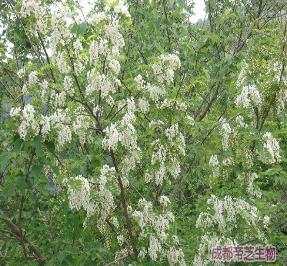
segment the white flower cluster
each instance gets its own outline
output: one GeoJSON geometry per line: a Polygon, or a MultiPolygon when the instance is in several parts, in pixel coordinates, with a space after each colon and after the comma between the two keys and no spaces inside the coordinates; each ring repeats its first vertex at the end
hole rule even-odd
{"type": "MultiPolygon", "coordinates": [[[[108,23],[103,28],[104,35],[97,40],[93,40],[90,45],[89,54],[90,62],[93,63],[93,62],[97,63],[98,58],[102,55],[104,56],[108,56],[108,61],[112,61],[116,57],[118,56],[120,51],[124,46],[124,39],[122,35],[119,30],[119,21],[116,17],[112,18],[103,13],[101,15],[99,14],[96,19],[96,22],[100,22],[105,19],[108,23]]],[[[110,66],[112,69],[117,70],[116,73],[118,73],[119,66],[117,62],[112,62],[110,66]]]]}
{"type": "Polygon", "coordinates": [[[107,13],[105,12],[100,12],[100,11],[95,13],[91,16],[90,16],[89,20],[90,22],[98,24],[102,22],[103,21],[108,19],[107,13]]]}
{"type": "Polygon", "coordinates": [[[184,255],[181,249],[174,246],[178,244],[177,236],[173,238],[175,243],[169,243],[169,235],[168,231],[170,226],[170,223],[174,221],[174,215],[166,209],[169,203],[169,199],[165,196],[160,197],[160,202],[164,207],[162,213],[158,214],[154,212],[152,203],[142,198],[139,202],[139,206],[140,210],[133,211],[133,216],[137,221],[141,230],[140,239],[148,239],[149,243],[149,247],[142,247],[139,254],[139,258],[143,258],[148,255],[153,261],[161,260],[166,257],[171,265],[185,265],[184,255]]]}
{"type": "Polygon", "coordinates": [[[99,215],[97,226],[101,233],[105,236],[107,226],[107,222],[110,218],[110,221],[117,229],[119,226],[117,219],[111,215],[114,210],[116,206],[114,200],[113,195],[109,189],[108,183],[115,183],[115,169],[108,166],[109,165],[104,165],[101,169],[100,174],[98,178],[94,183],[96,183],[98,189],[96,194],[92,198],[91,191],[91,186],[89,180],[80,175],[76,177],[70,178],[65,178],[63,182],[68,186],[69,205],[71,209],[76,209],[78,212],[82,207],[86,212],[86,218],[84,223],[84,227],[86,225],[88,218],[95,214],[99,215]]]}
{"type": "Polygon", "coordinates": [[[280,113],[285,109],[285,104],[287,100],[287,90],[280,90],[277,94],[277,102],[278,106],[277,107],[277,112],[280,113]]]}
{"type": "Polygon", "coordinates": [[[167,152],[164,146],[160,145],[159,149],[154,153],[152,155],[151,164],[154,165],[157,163],[159,164],[159,168],[158,171],[155,172],[155,182],[157,185],[162,184],[162,183],[166,176],[166,167],[165,165],[167,152]]]}
{"type": "Polygon", "coordinates": [[[207,212],[201,212],[196,222],[196,227],[201,228],[204,233],[202,237],[198,252],[194,259],[193,266],[204,265],[210,265],[209,257],[208,253],[212,247],[230,245],[235,246],[237,243],[236,239],[241,239],[241,241],[247,241],[254,238],[248,233],[255,233],[260,240],[264,240],[264,236],[260,229],[260,223],[267,223],[266,219],[261,219],[257,208],[251,205],[242,199],[234,198],[230,196],[226,196],[221,200],[214,195],[213,194],[207,202],[207,203],[212,206],[211,210],[207,212]],[[245,223],[242,225],[246,231],[246,234],[242,235],[235,235],[234,233],[238,231],[239,223],[245,223]],[[215,228],[220,229],[216,235],[214,232],[215,228]],[[212,234],[208,233],[208,230],[213,232],[212,234]],[[233,239],[228,238],[231,235],[233,239]]]}
{"type": "Polygon", "coordinates": [[[42,2],[38,0],[23,0],[20,12],[20,15],[23,17],[32,16],[32,14],[35,18],[35,24],[32,24],[32,31],[38,38],[38,31],[42,34],[46,34],[48,31],[48,20],[46,15],[47,13],[47,6],[42,2]]]}
{"type": "Polygon", "coordinates": [[[96,208],[95,204],[91,201],[91,197],[90,186],[89,181],[85,178],[83,176],[79,175],[79,176],[64,179],[64,184],[67,184],[68,188],[69,206],[71,209],[75,209],[78,211],[82,208],[86,211],[87,215],[87,219],[88,218],[95,213],[96,209],[96,208]]]}
{"type": "Polygon", "coordinates": [[[178,102],[177,100],[169,99],[164,99],[164,101],[162,103],[158,104],[158,108],[160,109],[164,109],[166,108],[174,110],[174,109],[184,112],[186,112],[187,108],[187,105],[183,102],[178,102]]]}
{"type": "Polygon", "coordinates": [[[175,124],[165,130],[165,134],[170,143],[171,147],[177,151],[179,155],[185,156],[185,139],[183,134],[179,131],[179,127],[178,124],[175,124]]]}
{"type": "Polygon", "coordinates": [[[95,71],[95,69],[94,69],[90,72],[88,72],[87,77],[89,84],[86,89],[86,96],[90,96],[93,92],[101,92],[102,97],[106,98],[109,94],[110,93],[114,93],[116,88],[109,78],[104,74],[100,74],[95,71]]]}
{"type": "Polygon", "coordinates": [[[23,79],[26,71],[25,67],[23,67],[20,69],[19,70],[17,73],[17,74],[19,77],[20,78],[22,79],[22,77],[23,79]]]}
{"type": "Polygon", "coordinates": [[[58,146],[59,147],[63,146],[66,143],[70,142],[72,138],[72,133],[70,127],[65,124],[69,122],[69,118],[66,115],[61,109],[57,109],[57,111],[50,116],[46,116],[42,115],[36,119],[35,114],[35,110],[33,106],[29,104],[24,106],[23,110],[19,107],[10,109],[10,117],[20,117],[21,122],[18,131],[21,138],[24,139],[26,138],[28,132],[34,135],[41,134],[45,140],[53,128],[57,131],[58,139],[57,138],[58,146]]]}
{"type": "Polygon", "coordinates": [[[264,228],[268,228],[268,227],[270,223],[270,217],[266,215],[263,217],[263,224],[264,228]]]}
{"type": "Polygon", "coordinates": [[[74,119],[72,127],[74,134],[78,136],[79,140],[82,145],[86,143],[92,143],[92,139],[91,141],[92,136],[89,134],[88,129],[93,125],[91,117],[87,116],[83,107],[78,107],[74,112],[74,119]]]}
{"type": "Polygon", "coordinates": [[[36,71],[32,71],[29,75],[29,85],[32,85],[37,83],[38,82],[38,78],[37,73],[36,71]]]}
{"type": "Polygon", "coordinates": [[[122,173],[127,176],[130,171],[135,168],[136,164],[140,162],[141,158],[141,153],[140,149],[137,144],[137,133],[135,128],[133,124],[136,118],[135,114],[136,108],[135,103],[133,98],[129,98],[126,102],[126,107],[127,111],[122,118],[116,125],[112,124],[104,130],[105,136],[102,142],[104,149],[109,150],[116,150],[120,142],[127,152],[122,161],[120,167],[122,173]]]}
{"type": "Polygon", "coordinates": [[[108,44],[108,40],[100,38],[98,41],[95,40],[91,42],[89,50],[89,55],[90,61],[91,63],[97,60],[100,55],[106,55],[109,51],[108,44]]]}
{"type": "Polygon", "coordinates": [[[106,135],[102,142],[103,147],[108,150],[116,150],[117,148],[118,143],[120,138],[120,134],[117,129],[115,125],[113,124],[112,124],[104,130],[104,132],[106,135]]]}
{"type": "Polygon", "coordinates": [[[171,246],[167,253],[167,257],[169,264],[169,265],[173,266],[174,265],[178,265],[182,266],[186,265],[186,264],[184,260],[184,254],[182,250],[180,249],[178,249],[173,246],[171,246]]]}
{"type": "Polygon", "coordinates": [[[223,118],[221,128],[221,132],[223,139],[222,137],[222,142],[223,150],[225,151],[229,148],[230,136],[231,135],[233,131],[232,128],[231,128],[229,123],[224,119],[223,118]]]}
{"type": "Polygon", "coordinates": [[[254,182],[257,178],[258,180],[258,175],[255,173],[248,173],[247,176],[248,185],[247,189],[248,193],[249,193],[255,197],[261,198],[261,194],[260,190],[255,188],[254,186],[254,182]]]}
{"type": "Polygon", "coordinates": [[[128,6],[125,1],[121,0],[107,0],[105,1],[107,8],[107,10],[111,10],[109,9],[113,8],[115,13],[125,15],[123,16],[130,17],[130,14],[128,10],[128,6]]]}
{"type": "Polygon", "coordinates": [[[40,98],[42,102],[42,104],[44,104],[48,101],[48,97],[50,92],[49,89],[49,84],[47,80],[43,80],[43,81],[39,83],[41,90],[40,94],[40,98]]]}
{"type": "Polygon", "coordinates": [[[69,143],[71,142],[72,138],[72,133],[70,127],[66,125],[60,125],[59,123],[58,130],[58,136],[57,141],[58,143],[58,147],[62,147],[64,144],[69,143]]]}
{"type": "Polygon", "coordinates": [[[236,119],[235,119],[237,126],[243,128],[247,128],[248,126],[248,124],[246,124],[242,115],[240,115],[236,116],[236,119]]]}
{"type": "Polygon", "coordinates": [[[64,52],[55,52],[52,57],[52,61],[55,66],[57,66],[61,74],[67,74],[71,71],[71,67],[69,65],[67,61],[66,56],[64,52]]]}
{"type": "MultiPolygon", "coordinates": [[[[57,46],[59,45],[63,45],[70,40],[72,35],[71,35],[67,21],[69,20],[72,21],[71,13],[63,4],[59,3],[59,4],[55,6],[54,10],[50,10],[51,18],[51,29],[53,29],[50,36],[49,41],[50,46],[52,54],[56,54],[57,46]]],[[[64,63],[64,59],[62,55],[60,56],[58,55],[61,60],[61,64],[60,65],[64,63]]]]}
{"type": "Polygon", "coordinates": [[[171,203],[168,197],[163,195],[161,197],[160,195],[159,202],[161,204],[165,207],[169,206],[170,202],[171,203]]]}
{"type": "Polygon", "coordinates": [[[252,104],[255,106],[259,107],[262,101],[260,93],[257,89],[255,85],[250,85],[252,86],[247,86],[243,87],[241,94],[236,97],[235,103],[238,107],[242,106],[244,108],[248,108],[252,106],[252,104]]]}
{"type": "Polygon", "coordinates": [[[121,164],[120,168],[123,175],[126,176],[127,176],[132,169],[135,169],[136,165],[141,161],[141,151],[139,147],[132,149],[128,151],[128,152],[124,157],[121,163],[121,164]]]}
{"type": "Polygon", "coordinates": [[[159,86],[151,84],[145,81],[141,75],[138,75],[135,79],[137,86],[138,90],[142,91],[143,92],[147,92],[149,96],[149,98],[155,102],[158,102],[160,98],[161,97],[165,95],[166,95],[166,90],[163,88],[159,86]]]}
{"type": "Polygon", "coordinates": [[[115,59],[110,59],[108,65],[108,66],[111,71],[113,75],[117,76],[119,74],[121,66],[120,65],[119,61],[115,59]]]}
{"type": "Polygon", "coordinates": [[[111,18],[103,14],[102,18],[107,20],[108,23],[104,25],[103,30],[104,34],[96,40],[94,40],[90,43],[89,52],[89,57],[91,65],[95,65],[93,69],[87,73],[88,85],[86,88],[86,95],[89,96],[96,92],[100,92],[103,98],[108,98],[109,102],[113,105],[113,98],[111,98],[111,94],[115,92],[117,87],[121,85],[120,81],[117,77],[120,72],[120,64],[117,59],[119,55],[120,51],[124,46],[124,40],[122,35],[119,30],[119,22],[117,18],[111,18]],[[99,67],[100,57],[102,55],[104,63],[103,67],[99,67]],[[101,72],[104,66],[104,73],[99,73],[99,69],[101,69],[101,72]]]}
{"type": "Polygon", "coordinates": [[[231,157],[226,157],[228,158],[223,159],[222,164],[225,166],[229,166],[233,164],[233,161],[231,157]]]}
{"type": "MultiPolygon", "coordinates": [[[[165,136],[168,140],[168,144],[164,145],[160,144],[160,139],[155,140],[152,144],[155,148],[151,158],[151,164],[155,166],[154,173],[146,173],[146,182],[150,182],[154,178],[156,185],[161,185],[168,177],[168,173],[174,178],[178,177],[181,171],[180,160],[179,162],[180,157],[185,155],[185,140],[183,135],[178,128],[178,124],[175,124],[168,128],[164,131],[165,136]]],[[[152,125],[157,127],[157,124],[152,125]]]]}
{"type": "Polygon", "coordinates": [[[23,0],[20,13],[21,13],[21,15],[25,17],[25,16],[29,16],[31,13],[36,12],[38,15],[40,7],[37,1],[35,0],[23,0]]]}
{"type": "Polygon", "coordinates": [[[138,104],[139,110],[145,114],[148,113],[150,106],[148,100],[144,99],[146,98],[141,98],[138,100],[138,104]]]}
{"type": "Polygon", "coordinates": [[[136,118],[134,112],[135,114],[136,108],[135,103],[133,98],[129,98],[131,99],[127,99],[126,104],[127,111],[117,125],[112,124],[104,130],[104,131],[106,135],[103,141],[103,147],[108,150],[116,150],[117,146],[119,142],[128,150],[131,151],[136,150],[138,149],[137,144],[137,136],[136,131],[133,125],[133,122],[134,124],[136,118]]]}
{"type": "Polygon", "coordinates": [[[74,93],[73,80],[70,76],[65,76],[63,84],[64,84],[64,90],[68,95],[72,95],[73,97],[74,93]]]}
{"type": "Polygon", "coordinates": [[[267,164],[272,164],[281,161],[280,148],[278,141],[274,138],[270,132],[266,132],[263,136],[263,147],[265,151],[266,151],[268,155],[266,156],[260,156],[262,157],[262,161],[267,164]]]}
{"type": "Polygon", "coordinates": [[[101,169],[100,175],[98,179],[98,183],[97,200],[97,208],[99,212],[100,218],[100,220],[104,223],[106,223],[106,221],[109,216],[115,208],[116,207],[114,201],[113,195],[109,189],[108,187],[108,183],[112,183],[115,182],[115,169],[106,165],[104,165],[101,169]]]}
{"type": "Polygon", "coordinates": [[[219,163],[218,156],[216,155],[212,155],[210,158],[209,162],[209,166],[211,167],[213,174],[214,177],[219,177],[219,163]]]}
{"type": "Polygon", "coordinates": [[[57,140],[57,147],[58,149],[67,143],[71,142],[73,132],[78,136],[80,141],[82,144],[91,141],[91,137],[87,132],[92,123],[90,117],[86,115],[86,110],[82,107],[78,107],[74,109],[72,114],[68,109],[63,110],[62,108],[66,106],[67,95],[70,95],[74,93],[73,88],[73,82],[70,76],[65,76],[64,81],[64,90],[60,91],[56,91],[49,88],[46,80],[39,82],[36,71],[33,71],[29,76],[29,84],[35,84],[35,82],[39,83],[41,90],[40,97],[44,106],[46,106],[48,100],[55,110],[52,114],[40,115],[36,118],[36,113],[33,106],[29,105],[24,106],[23,112],[20,107],[11,109],[11,116],[17,116],[21,117],[21,123],[18,130],[21,137],[25,138],[29,129],[32,129],[31,133],[37,134],[41,133],[41,134],[45,140],[50,136],[54,136],[53,132],[56,132],[57,140]]]}
{"type": "Polygon", "coordinates": [[[124,39],[122,35],[119,30],[119,21],[115,19],[113,19],[113,21],[112,19],[108,25],[107,24],[104,30],[105,36],[110,42],[111,44],[111,55],[116,56],[118,56],[120,51],[124,46],[125,44],[124,39]]]}
{"type": "Polygon", "coordinates": [[[32,133],[36,135],[39,133],[39,128],[40,130],[39,124],[35,118],[35,110],[33,106],[29,104],[25,105],[22,111],[20,107],[12,108],[11,108],[10,112],[10,116],[13,117],[20,117],[21,122],[19,127],[18,128],[18,132],[21,138],[25,139],[29,130],[30,129],[32,133]]]}
{"type": "Polygon", "coordinates": [[[52,115],[48,116],[42,116],[41,121],[42,128],[41,132],[44,138],[46,138],[51,132],[53,128],[57,133],[57,145],[58,149],[67,143],[70,143],[72,139],[72,134],[71,127],[67,124],[69,124],[70,120],[69,116],[62,110],[61,109],[57,109],[52,115]]]}
{"type": "Polygon", "coordinates": [[[213,214],[206,212],[202,212],[199,216],[196,223],[196,228],[210,228],[217,225],[221,233],[225,233],[232,230],[237,226],[236,222],[239,217],[243,218],[248,225],[256,226],[258,218],[258,211],[256,207],[251,205],[245,201],[241,199],[233,198],[229,196],[225,196],[223,200],[218,199],[215,195],[212,195],[210,199],[206,202],[210,205],[213,205],[213,214]]]}
{"type": "Polygon", "coordinates": [[[22,90],[23,96],[27,96],[29,94],[27,85],[25,83],[22,87],[22,90]]]}
{"type": "Polygon", "coordinates": [[[50,100],[52,104],[55,108],[59,107],[60,108],[65,106],[66,102],[66,93],[65,91],[57,92],[53,90],[50,93],[50,100]]]}
{"type": "Polygon", "coordinates": [[[181,63],[179,57],[175,54],[162,54],[159,58],[158,60],[159,62],[152,65],[152,68],[160,83],[167,82],[167,84],[169,84],[173,82],[174,76],[174,71],[181,67],[181,63]]]}
{"type": "MultiPolygon", "coordinates": [[[[194,258],[193,263],[194,266],[207,266],[211,265],[210,256],[206,255],[209,254],[211,249],[218,246],[236,246],[237,242],[227,237],[222,237],[220,238],[215,235],[212,235],[206,234],[202,236],[200,246],[199,244],[198,253],[194,258]]],[[[214,265],[218,265],[219,266],[224,265],[220,262],[215,262],[214,265]]]]}
{"type": "Polygon", "coordinates": [[[44,5],[37,0],[23,0],[21,8],[20,13],[21,16],[26,17],[31,15],[35,15],[36,19],[36,25],[39,31],[40,30],[44,30],[40,32],[46,32],[45,25],[46,25],[43,14],[45,14],[45,5],[44,5]]]}

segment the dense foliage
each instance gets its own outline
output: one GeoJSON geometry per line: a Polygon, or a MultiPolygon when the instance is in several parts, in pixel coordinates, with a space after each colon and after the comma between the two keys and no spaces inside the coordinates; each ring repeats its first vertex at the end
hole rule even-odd
{"type": "Polygon", "coordinates": [[[206,0],[206,20],[193,24],[189,19],[193,10],[192,3],[182,0],[127,0],[91,1],[89,13],[75,0],[60,1],[54,0],[0,0],[0,19],[2,34],[0,41],[0,97],[1,101],[0,130],[0,265],[134,265],[214,265],[209,259],[209,248],[218,245],[271,244],[277,247],[277,261],[273,265],[285,265],[287,258],[287,171],[285,154],[287,150],[287,123],[285,104],[287,99],[286,58],[287,8],[285,0],[206,0]]]}

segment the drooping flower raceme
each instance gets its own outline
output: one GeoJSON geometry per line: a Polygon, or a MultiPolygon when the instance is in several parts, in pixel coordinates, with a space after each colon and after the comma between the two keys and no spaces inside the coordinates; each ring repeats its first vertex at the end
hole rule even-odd
{"type": "Polygon", "coordinates": [[[171,84],[169,83],[173,82],[174,76],[174,71],[178,69],[181,65],[181,63],[179,57],[175,54],[168,54],[164,55],[161,55],[159,58],[159,62],[154,64],[152,67],[155,75],[156,75],[160,83],[165,82],[167,82],[167,84],[171,84]]]}
{"type": "Polygon", "coordinates": [[[160,203],[164,206],[160,214],[158,214],[154,211],[152,203],[147,201],[143,199],[139,200],[139,210],[133,211],[133,217],[137,220],[139,225],[141,229],[140,239],[146,239],[149,243],[148,248],[143,247],[140,251],[139,256],[141,259],[148,255],[153,261],[161,260],[166,257],[171,265],[185,265],[184,255],[181,249],[177,247],[178,243],[177,237],[174,237],[170,242],[168,231],[170,225],[173,220],[174,222],[174,215],[168,210],[169,200],[165,195],[160,198],[160,203]]]}
{"type": "Polygon", "coordinates": [[[219,163],[218,156],[216,155],[212,155],[210,158],[209,163],[210,168],[211,166],[212,172],[214,177],[218,177],[219,175],[219,163]]]}
{"type": "Polygon", "coordinates": [[[207,201],[208,205],[211,205],[211,211],[201,212],[196,222],[196,227],[202,229],[203,234],[197,255],[195,256],[193,264],[194,266],[201,265],[210,265],[210,257],[209,250],[217,246],[229,245],[234,246],[241,241],[244,242],[249,236],[248,234],[242,235],[237,233],[241,222],[246,230],[250,232],[249,233],[254,235],[255,239],[264,240],[264,235],[259,226],[264,223],[264,218],[260,217],[258,209],[244,200],[239,198],[234,198],[230,196],[226,196],[222,199],[220,199],[213,194],[207,201]],[[215,227],[217,229],[210,230],[215,227]]]}
{"type": "Polygon", "coordinates": [[[40,129],[39,124],[35,117],[35,110],[33,106],[29,104],[25,105],[22,111],[21,108],[17,107],[10,110],[10,115],[11,117],[15,117],[20,116],[20,120],[21,122],[18,131],[19,134],[22,139],[25,139],[27,135],[29,130],[34,134],[38,135],[40,129]]]}
{"type": "Polygon", "coordinates": [[[82,207],[87,213],[87,217],[90,217],[95,211],[95,206],[90,197],[90,186],[89,181],[85,178],[81,176],[76,176],[78,177],[67,178],[69,179],[64,179],[64,184],[65,182],[68,186],[69,205],[71,209],[73,209],[80,210],[82,207]]]}
{"type": "Polygon", "coordinates": [[[263,136],[263,150],[267,152],[267,156],[264,156],[263,154],[262,161],[268,164],[272,164],[276,162],[280,162],[281,161],[280,148],[278,141],[274,138],[270,132],[266,132],[263,136]]]}
{"type": "Polygon", "coordinates": [[[260,93],[257,89],[255,85],[250,85],[252,86],[247,86],[243,87],[241,94],[236,97],[235,103],[238,107],[241,106],[244,108],[248,108],[253,105],[259,107],[262,101],[260,93]]]}
{"type": "Polygon", "coordinates": [[[230,136],[232,132],[232,130],[229,123],[224,120],[222,122],[221,131],[222,137],[223,135],[222,142],[223,150],[225,150],[225,151],[229,148],[230,136]]]}

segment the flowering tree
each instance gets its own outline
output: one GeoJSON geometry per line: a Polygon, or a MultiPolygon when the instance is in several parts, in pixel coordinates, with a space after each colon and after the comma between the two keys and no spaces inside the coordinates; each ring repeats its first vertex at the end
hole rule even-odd
{"type": "Polygon", "coordinates": [[[272,244],[278,247],[280,261],[285,261],[287,240],[284,234],[286,223],[286,173],[284,164],[286,80],[285,66],[286,20],[284,1],[275,1],[276,5],[263,1],[206,1],[207,20],[194,25],[189,22],[193,4],[185,1],[126,1],[118,0],[92,1],[89,11],[83,10],[78,1],[49,1],[27,0],[16,2],[8,0],[2,3],[1,18],[4,32],[1,44],[1,76],[0,81],[2,106],[1,129],[1,193],[0,228],[1,258],[5,263],[20,264],[33,262],[50,265],[110,265],[120,263],[135,265],[210,265],[210,248],[218,245],[257,244],[272,244]]]}

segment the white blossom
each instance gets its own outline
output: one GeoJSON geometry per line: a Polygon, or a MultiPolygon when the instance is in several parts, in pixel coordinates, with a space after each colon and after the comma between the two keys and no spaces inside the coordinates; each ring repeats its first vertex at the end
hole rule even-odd
{"type": "Polygon", "coordinates": [[[130,13],[129,13],[127,4],[122,0],[119,0],[117,4],[114,9],[115,13],[121,14],[127,17],[130,17],[130,13]]]}
{"type": "Polygon", "coordinates": [[[160,196],[159,200],[160,204],[161,204],[165,207],[167,207],[170,203],[170,201],[168,197],[163,195],[161,196],[160,196]]]}
{"type": "Polygon", "coordinates": [[[37,1],[35,0],[23,0],[20,13],[21,13],[21,15],[25,17],[31,15],[32,11],[34,14],[34,12],[39,13],[37,12],[39,9],[39,5],[37,1]]]}
{"type": "Polygon", "coordinates": [[[255,197],[256,197],[260,198],[261,196],[261,192],[257,189],[254,187],[254,182],[257,178],[258,180],[258,175],[255,173],[249,173],[247,174],[248,184],[247,189],[248,193],[249,193],[255,197]]]}
{"type": "Polygon", "coordinates": [[[268,228],[270,221],[270,217],[266,215],[263,217],[263,226],[266,228],[268,228]]]}
{"type": "MultiPolygon", "coordinates": [[[[31,129],[34,133],[38,134],[39,130],[39,124],[35,119],[35,110],[33,106],[29,104],[28,104],[26,105],[25,105],[22,111],[21,117],[21,121],[18,131],[19,134],[22,139],[25,139],[29,129],[31,129]]],[[[17,110],[16,114],[18,112],[17,110]]]]}
{"type": "Polygon", "coordinates": [[[150,106],[148,101],[144,98],[140,98],[138,101],[138,106],[141,112],[143,112],[145,115],[149,110],[150,106]]]}
{"type": "Polygon", "coordinates": [[[173,177],[176,178],[178,177],[181,171],[181,168],[179,160],[175,158],[171,158],[171,159],[168,166],[168,170],[173,177]]]}
{"type": "Polygon", "coordinates": [[[89,53],[90,62],[94,62],[92,61],[97,60],[100,55],[104,55],[108,53],[108,41],[105,39],[100,39],[97,41],[92,41],[90,45],[89,52],[89,53]]]}
{"type": "Polygon", "coordinates": [[[28,89],[26,84],[25,83],[22,87],[22,92],[24,96],[27,96],[28,94],[28,89]]]}
{"type": "Polygon", "coordinates": [[[41,132],[44,138],[46,138],[49,133],[51,130],[51,126],[50,117],[48,116],[42,116],[42,118],[40,122],[41,126],[41,132]]]}
{"type": "Polygon", "coordinates": [[[72,138],[72,133],[70,127],[65,125],[61,125],[60,127],[59,125],[58,134],[57,142],[59,147],[62,147],[64,144],[69,143],[71,142],[72,138]]]}
{"type": "Polygon", "coordinates": [[[81,41],[78,39],[77,38],[73,44],[75,54],[78,56],[83,47],[82,46],[81,41]]]}
{"type": "Polygon", "coordinates": [[[104,131],[106,135],[102,142],[104,149],[111,150],[116,150],[120,137],[120,135],[115,125],[113,124],[111,124],[111,125],[104,130],[104,131]]]}
{"type": "Polygon", "coordinates": [[[175,54],[164,54],[159,57],[159,62],[152,65],[152,68],[159,81],[161,83],[165,81],[166,82],[169,84],[172,82],[173,82],[174,75],[174,71],[178,69],[181,65],[181,63],[179,57],[175,54]]]}
{"type": "Polygon", "coordinates": [[[247,128],[248,126],[244,121],[244,120],[243,116],[239,115],[238,115],[235,120],[238,126],[243,128],[247,128]]]}
{"type": "Polygon", "coordinates": [[[177,265],[177,264],[181,266],[185,266],[186,265],[184,259],[184,254],[182,250],[181,249],[177,249],[173,246],[169,249],[167,257],[168,259],[169,265],[174,266],[172,265],[177,265]]]}
{"type": "Polygon", "coordinates": [[[229,166],[233,164],[233,162],[232,158],[228,157],[228,158],[223,159],[222,164],[225,166],[229,166]]]}
{"type": "Polygon", "coordinates": [[[117,76],[119,74],[120,70],[120,64],[118,60],[113,59],[109,61],[109,65],[108,65],[110,70],[111,70],[114,75],[117,76]]]}
{"type": "Polygon", "coordinates": [[[229,148],[230,136],[232,132],[232,130],[229,124],[229,123],[226,122],[225,119],[222,122],[221,129],[221,133],[223,137],[222,139],[222,143],[223,149],[225,151],[229,148]]]}
{"type": "Polygon", "coordinates": [[[122,235],[118,235],[117,238],[118,243],[121,247],[124,243],[124,236],[122,235]]]}
{"type": "Polygon", "coordinates": [[[52,58],[52,62],[57,66],[60,72],[60,73],[64,74],[68,74],[69,73],[71,69],[67,61],[66,56],[64,52],[57,52],[52,58]]]}
{"type": "Polygon", "coordinates": [[[107,97],[110,92],[115,92],[115,88],[114,85],[109,78],[109,77],[104,74],[100,74],[96,72],[94,70],[88,73],[88,79],[89,83],[87,87],[86,88],[86,95],[89,96],[94,92],[97,91],[97,92],[101,91],[102,98],[103,97],[107,97]]]}
{"type": "Polygon", "coordinates": [[[243,87],[241,94],[236,98],[235,103],[238,106],[242,106],[243,108],[247,108],[251,106],[251,103],[255,105],[256,106],[260,106],[260,105],[262,101],[260,93],[257,89],[255,85],[251,85],[253,86],[247,86],[243,87]]]}
{"type": "Polygon", "coordinates": [[[211,167],[213,174],[214,177],[218,177],[219,175],[219,163],[217,155],[212,155],[210,158],[209,162],[209,166],[211,167]]]}
{"type": "Polygon", "coordinates": [[[263,142],[264,140],[263,146],[264,150],[269,154],[268,158],[262,158],[262,160],[266,163],[273,164],[273,163],[281,161],[280,148],[278,141],[274,138],[270,132],[266,132],[263,136],[263,142]]]}
{"type": "Polygon", "coordinates": [[[16,108],[11,108],[10,111],[10,115],[11,117],[15,117],[20,116],[21,112],[21,107],[14,107],[16,108]]]}
{"type": "Polygon", "coordinates": [[[120,51],[124,46],[124,39],[122,35],[119,31],[119,24],[118,20],[115,20],[115,19],[111,21],[110,22],[109,24],[105,26],[104,33],[105,31],[105,36],[111,43],[111,47],[112,47],[110,51],[112,55],[118,56],[120,51]]]}
{"type": "Polygon", "coordinates": [[[65,92],[69,94],[69,95],[73,95],[74,93],[73,85],[73,81],[71,77],[69,76],[65,76],[64,81],[64,88],[65,92]]]}
{"type": "Polygon", "coordinates": [[[149,253],[150,258],[154,261],[156,261],[158,257],[158,253],[160,253],[162,248],[161,244],[159,240],[153,236],[151,236],[149,242],[148,255],[149,253]]]}
{"type": "Polygon", "coordinates": [[[37,83],[38,81],[38,76],[36,71],[32,71],[29,75],[29,85],[32,85],[37,83]]]}
{"type": "Polygon", "coordinates": [[[83,207],[84,209],[89,204],[90,200],[90,187],[89,183],[87,179],[81,176],[78,176],[71,178],[63,180],[68,184],[69,204],[70,208],[73,209],[79,210],[83,207]]]}
{"type": "Polygon", "coordinates": [[[21,68],[17,73],[17,75],[20,76],[18,77],[22,79],[24,77],[25,71],[25,67],[21,68]]]}

